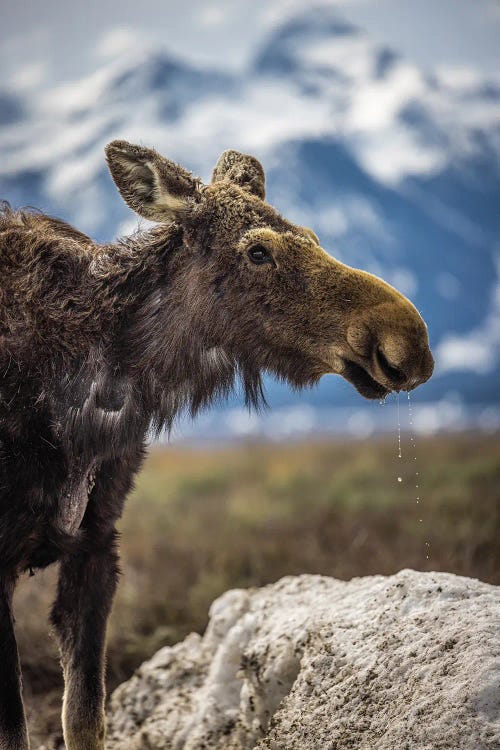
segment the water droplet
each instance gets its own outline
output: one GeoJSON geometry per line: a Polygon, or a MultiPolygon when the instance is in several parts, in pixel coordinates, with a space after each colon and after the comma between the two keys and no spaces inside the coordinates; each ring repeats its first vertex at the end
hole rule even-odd
{"type": "MultiPolygon", "coordinates": [[[[416,443],[415,434],[413,426],[413,416],[411,402],[410,392],[407,392],[408,406],[408,413],[409,423],[412,428],[410,434],[410,443],[412,448],[415,453],[413,460],[415,462],[417,461],[416,450],[416,443]]],[[[419,491],[419,472],[415,470],[415,489],[419,491]]],[[[421,498],[419,494],[416,497],[416,504],[420,506],[421,502],[421,498]]],[[[430,543],[426,540],[425,545],[428,549],[430,547],[430,543]]],[[[423,523],[423,518],[419,518],[419,523],[423,523]]],[[[429,555],[426,553],[426,559],[429,559],[429,555]]]]}
{"type": "Polygon", "coordinates": [[[401,445],[401,433],[400,410],[400,400],[399,391],[397,394],[397,411],[398,433],[398,458],[400,459],[402,458],[401,445]]]}

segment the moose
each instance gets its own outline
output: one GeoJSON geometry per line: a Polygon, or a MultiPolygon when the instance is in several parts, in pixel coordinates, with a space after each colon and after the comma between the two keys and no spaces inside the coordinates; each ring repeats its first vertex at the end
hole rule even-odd
{"type": "Polygon", "coordinates": [[[265,200],[265,174],[257,158],[229,149],[221,155],[208,185],[152,149],[117,140],[106,146],[107,162],[114,182],[127,205],[155,225],[112,244],[99,245],[65,222],[31,210],[13,210],[5,203],[0,213],[0,750],[26,750],[29,744],[22,698],[21,673],[13,625],[12,594],[19,575],[59,561],[59,581],[50,618],[59,643],[65,684],[62,714],[66,750],[103,750],[105,741],[104,686],[106,625],[119,575],[116,523],[152,435],[168,428],[183,410],[194,415],[241,382],[249,408],[263,404],[262,374],[268,372],[297,388],[312,386],[326,373],[340,374],[366,398],[383,399],[389,392],[413,389],[431,377],[433,366],[426,325],[410,301],[378,277],[342,264],[322,249],[313,231],[286,220],[265,200]]]}

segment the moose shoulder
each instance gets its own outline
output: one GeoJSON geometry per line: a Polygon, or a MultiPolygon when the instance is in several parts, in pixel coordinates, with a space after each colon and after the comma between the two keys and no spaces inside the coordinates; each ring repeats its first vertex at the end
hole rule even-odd
{"type": "Polygon", "coordinates": [[[60,643],[65,682],[63,722],[67,750],[101,750],[104,746],[104,649],[106,624],[116,584],[118,564],[115,524],[142,459],[148,430],[168,427],[182,408],[194,413],[230,391],[240,379],[249,405],[257,406],[262,398],[261,374],[269,371],[298,388],[316,383],[324,373],[339,373],[368,398],[381,398],[393,390],[412,389],[429,378],[433,368],[426,327],[412,303],[382,280],[336,261],[321,248],[313,231],[290,223],[265,201],[265,177],[257,159],[229,150],[220,157],[209,186],[152,150],[116,140],[105,149],[109,168],[122,197],[138,214],[159,223],[154,229],[102,246],[63,222],[41,214],[3,209],[0,214],[0,749],[25,750],[28,746],[11,609],[12,593],[17,577],[24,571],[60,560],[60,579],[51,617],[60,643]]]}

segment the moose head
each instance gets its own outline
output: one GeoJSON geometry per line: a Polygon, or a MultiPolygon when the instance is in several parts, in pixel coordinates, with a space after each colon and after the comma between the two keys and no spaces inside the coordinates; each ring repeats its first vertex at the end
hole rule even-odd
{"type": "Polygon", "coordinates": [[[125,202],[141,216],[162,224],[176,224],[182,232],[183,257],[175,279],[179,296],[189,309],[189,322],[195,323],[216,368],[227,359],[245,364],[256,370],[269,372],[298,388],[313,384],[328,372],[344,376],[365,398],[382,399],[391,391],[411,390],[431,377],[433,366],[426,325],[413,304],[393,287],[372,274],[349,267],[330,256],[321,246],[313,231],[284,219],[265,199],[265,174],[256,158],[231,150],[223,152],[207,186],[181,167],[151,149],[116,140],[107,146],[106,155],[111,174],[125,202]]]}

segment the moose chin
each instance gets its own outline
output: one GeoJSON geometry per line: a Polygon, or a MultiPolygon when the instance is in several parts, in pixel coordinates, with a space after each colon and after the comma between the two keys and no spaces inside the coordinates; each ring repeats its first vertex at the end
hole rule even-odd
{"type": "Polygon", "coordinates": [[[241,381],[248,405],[257,407],[263,399],[261,374],[271,373],[298,389],[316,383],[324,373],[338,373],[367,398],[382,398],[391,391],[411,390],[431,377],[433,366],[426,326],[414,306],[403,295],[377,277],[342,264],[322,249],[314,232],[287,220],[265,201],[265,178],[261,164],[253,157],[229,150],[222,154],[207,185],[154,150],[115,140],[105,149],[110,172],[123,199],[138,214],[156,223],[154,228],[102,246],[66,223],[42,214],[2,207],[0,222],[0,748],[27,750],[28,743],[11,606],[14,587],[19,574],[60,561],[58,592],[50,615],[59,641],[65,682],[63,722],[66,750],[104,750],[104,678],[105,630],[118,575],[116,522],[144,456],[147,436],[169,427],[181,409],[194,413],[225,396],[241,381]]]}

